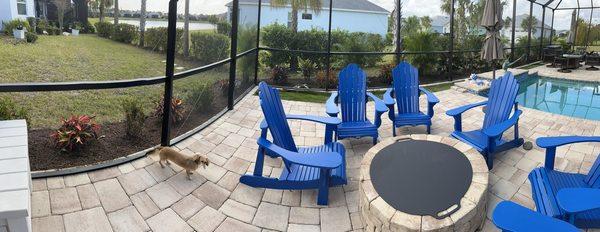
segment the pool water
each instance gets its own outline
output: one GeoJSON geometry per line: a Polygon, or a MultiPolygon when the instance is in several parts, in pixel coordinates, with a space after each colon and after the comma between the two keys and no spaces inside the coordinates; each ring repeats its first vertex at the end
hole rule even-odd
{"type": "Polygon", "coordinates": [[[552,113],[593,120],[600,120],[600,83],[579,82],[566,80],[560,80],[535,76],[529,76],[519,81],[520,87],[517,99],[520,105],[531,108],[552,113]]]}

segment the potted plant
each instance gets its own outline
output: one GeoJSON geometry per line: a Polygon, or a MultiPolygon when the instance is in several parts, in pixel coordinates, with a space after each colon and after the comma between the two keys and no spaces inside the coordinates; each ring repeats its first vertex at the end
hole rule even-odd
{"type": "Polygon", "coordinates": [[[25,35],[24,26],[21,24],[20,24],[13,30],[13,34],[15,38],[16,39],[21,40],[25,39],[25,35]]]}
{"type": "Polygon", "coordinates": [[[75,22],[72,27],[71,30],[71,35],[74,36],[78,36],[79,34],[79,32],[81,28],[81,24],[79,22],[75,22]]]}

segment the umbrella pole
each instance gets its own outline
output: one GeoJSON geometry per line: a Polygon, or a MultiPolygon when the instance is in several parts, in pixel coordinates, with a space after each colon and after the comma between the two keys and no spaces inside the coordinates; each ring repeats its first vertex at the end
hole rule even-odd
{"type": "Polygon", "coordinates": [[[492,61],[493,75],[493,80],[497,79],[496,78],[496,71],[495,64],[495,60],[492,61]]]}

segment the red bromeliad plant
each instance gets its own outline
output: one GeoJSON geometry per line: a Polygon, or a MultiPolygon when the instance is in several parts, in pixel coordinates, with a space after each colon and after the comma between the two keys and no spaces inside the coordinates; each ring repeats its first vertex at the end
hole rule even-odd
{"type": "Polygon", "coordinates": [[[90,142],[92,140],[98,138],[97,134],[100,129],[100,125],[93,122],[93,117],[86,115],[79,116],[72,116],[67,119],[62,119],[62,126],[55,132],[50,135],[55,140],[55,146],[63,151],[71,152],[90,142]]]}

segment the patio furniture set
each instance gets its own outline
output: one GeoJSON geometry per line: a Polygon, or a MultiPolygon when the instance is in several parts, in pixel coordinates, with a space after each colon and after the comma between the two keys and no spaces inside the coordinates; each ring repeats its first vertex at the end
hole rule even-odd
{"type": "MultiPolygon", "coordinates": [[[[419,86],[417,69],[406,62],[401,62],[393,71],[393,86],[386,91],[382,100],[366,90],[366,75],[356,64],[351,64],[339,73],[339,87],[326,102],[326,112],[330,117],[299,115],[286,115],[278,91],[263,82],[259,84],[260,104],[265,118],[261,124],[262,133],[257,142],[259,146],[254,172],[241,177],[240,182],[253,187],[293,190],[304,189],[318,189],[317,204],[328,205],[328,188],[346,184],[345,147],[336,140],[347,138],[372,137],[374,146],[364,155],[361,168],[360,198],[361,214],[368,230],[403,230],[408,229],[442,231],[450,228],[461,231],[474,231],[482,225],[485,216],[488,182],[488,170],[493,167],[494,154],[523,145],[523,139],[519,138],[518,121],[522,113],[515,100],[520,85],[510,72],[493,82],[487,101],[448,110],[446,114],[453,117],[455,122],[452,138],[444,138],[435,135],[416,135],[396,137],[395,127],[425,125],[429,134],[435,105],[439,100],[434,94],[419,86]],[[297,147],[287,120],[304,120],[325,124],[325,140],[323,145],[314,147],[297,147]],[[462,132],[462,113],[479,106],[486,106],[482,129],[462,132]],[[264,155],[283,158],[285,166],[279,178],[263,177],[264,155]],[[394,137],[378,143],[378,129],[381,124],[381,117],[386,111],[393,123],[394,137]],[[370,98],[375,103],[375,117],[372,123],[366,116],[367,102],[370,98]],[[420,94],[425,94],[428,102],[427,113],[420,111],[419,98],[420,94]],[[507,141],[501,135],[514,126],[514,137],[507,141]],[[273,141],[267,140],[269,131],[273,141]]],[[[581,228],[600,227],[600,201],[594,199],[599,195],[600,158],[588,175],[564,173],[552,170],[557,146],[580,142],[600,142],[600,137],[555,137],[537,139],[538,146],[547,149],[546,167],[536,169],[529,174],[534,200],[539,212],[534,212],[513,203],[502,203],[493,216],[495,224],[506,231],[528,231],[532,224],[539,224],[541,229],[554,224],[560,224],[556,228],[572,228],[571,224],[581,228]],[[523,220],[519,217],[533,218],[534,222],[523,220]]]]}
{"type": "Polygon", "coordinates": [[[547,67],[555,68],[559,68],[557,71],[565,73],[569,73],[573,70],[575,70],[581,67],[581,63],[585,61],[585,65],[589,66],[585,70],[594,71],[600,70],[596,66],[600,66],[600,54],[593,52],[587,53],[584,51],[579,51],[572,53],[564,53],[560,45],[552,45],[543,49],[543,62],[550,63],[547,67]]]}

